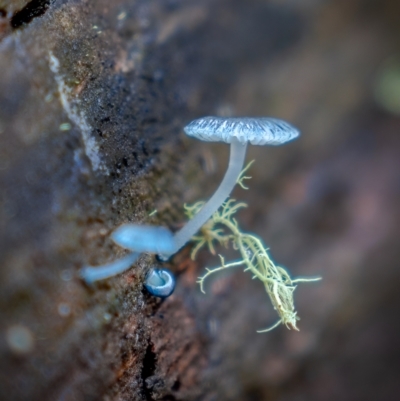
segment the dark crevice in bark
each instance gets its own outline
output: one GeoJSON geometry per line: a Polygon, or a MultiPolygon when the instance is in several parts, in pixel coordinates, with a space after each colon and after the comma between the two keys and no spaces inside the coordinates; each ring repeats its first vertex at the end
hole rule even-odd
{"type": "Polygon", "coordinates": [[[141,376],[143,384],[143,394],[146,400],[153,401],[151,390],[146,383],[146,379],[154,375],[156,368],[156,364],[157,360],[156,355],[153,351],[153,345],[150,341],[147,347],[143,361],[142,371],[141,372],[141,376]]]}
{"type": "Polygon", "coordinates": [[[32,0],[23,8],[15,13],[11,19],[10,24],[13,29],[17,29],[24,26],[28,24],[35,18],[41,16],[46,12],[50,5],[55,0],[32,0]]]}

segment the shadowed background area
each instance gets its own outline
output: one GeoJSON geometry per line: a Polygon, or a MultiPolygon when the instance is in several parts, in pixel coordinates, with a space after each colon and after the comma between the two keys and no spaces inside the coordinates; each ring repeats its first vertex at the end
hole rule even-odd
{"type": "MultiPolygon", "coordinates": [[[[400,393],[400,294],[398,290],[400,247],[400,3],[390,0],[252,0],[80,1],[66,0],[0,1],[0,400],[183,400],[276,401],[327,400],[397,400],[400,393]],[[175,232],[184,222],[183,204],[208,198],[218,185],[228,162],[228,146],[201,142],[185,137],[181,128],[192,119],[205,115],[272,116],[290,121],[302,131],[300,139],[281,147],[249,147],[247,160],[256,159],[249,172],[248,192],[236,187],[233,197],[249,204],[236,215],[241,229],[261,237],[278,265],[285,266],[293,277],[322,276],[321,282],[300,284],[294,293],[300,332],[289,331],[283,325],[268,334],[255,333],[278,319],[261,284],[238,268],[209,278],[204,296],[195,281],[209,267],[218,266],[219,259],[203,249],[194,262],[190,258],[190,246],[181,251],[167,266],[177,275],[176,293],[162,302],[145,291],[142,282],[149,267],[158,263],[152,255],[143,255],[135,266],[122,275],[87,288],[77,275],[83,264],[100,265],[126,254],[108,236],[117,225],[128,222],[164,225],[175,232]]],[[[229,261],[237,258],[236,252],[219,249],[229,261]]]]}

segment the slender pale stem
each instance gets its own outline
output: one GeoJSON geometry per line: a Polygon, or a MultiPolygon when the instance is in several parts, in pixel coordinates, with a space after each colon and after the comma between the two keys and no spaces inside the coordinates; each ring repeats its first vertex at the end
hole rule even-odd
{"type": "Polygon", "coordinates": [[[210,199],[194,217],[181,229],[174,234],[175,249],[175,253],[184,246],[211,217],[229,196],[235,185],[243,167],[246,153],[247,143],[243,144],[234,138],[233,137],[230,149],[230,156],[229,165],[224,177],[220,185],[214,194],[210,199]]]}
{"type": "Polygon", "coordinates": [[[81,279],[84,279],[87,284],[91,284],[96,281],[105,279],[114,276],[123,272],[130,268],[135,262],[138,258],[140,254],[138,253],[131,253],[126,256],[113,262],[103,265],[95,267],[91,266],[87,266],[82,268],[80,272],[81,279]]]}

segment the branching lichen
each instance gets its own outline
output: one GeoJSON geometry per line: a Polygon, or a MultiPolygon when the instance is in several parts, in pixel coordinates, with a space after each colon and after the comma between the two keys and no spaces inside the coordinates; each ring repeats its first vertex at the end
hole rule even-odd
{"type": "MultiPolygon", "coordinates": [[[[233,199],[229,199],[223,205],[202,228],[199,235],[192,238],[195,244],[191,254],[193,260],[198,252],[205,245],[212,254],[215,254],[215,243],[227,248],[230,244],[241,254],[241,259],[226,264],[224,257],[220,255],[221,266],[211,269],[207,268],[205,274],[199,278],[200,289],[204,293],[204,282],[210,275],[229,268],[239,266],[245,266],[244,271],[249,271],[253,274],[253,278],[257,278],[262,282],[279,317],[279,321],[271,327],[257,332],[268,332],[282,323],[289,329],[298,330],[295,322],[299,319],[295,310],[293,299],[293,293],[296,288],[296,283],[321,280],[318,278],[302,278],[292,279],[284,268],[276,265],[268,254],[268,250],[259,238],[254,235],[241,232],[234,215],[239,209],[248,206],[244,203],[237,202],[233,199]]],[[[205,202],[198,202],[191,206],[185,204],[185,212],[190,219],[202,208],[205,202]]],[[[242,180],[251,177],[245,177],[244,173],[249,167],[248,165],[243,171],[238,181],[239,186],[245,187],[242,180]]]]}

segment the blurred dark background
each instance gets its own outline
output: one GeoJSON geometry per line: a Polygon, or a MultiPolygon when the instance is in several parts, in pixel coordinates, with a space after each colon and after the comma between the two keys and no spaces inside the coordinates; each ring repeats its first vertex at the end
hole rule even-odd
{"type": "Polygon", "coordinates": [[[400,2],[389,0],[262,0],[134,1],[0,1],[0,398],[6,400],[230,400],[234,401],[399,400],[400,389],[400,270],[400,2]],[[208,198],[217,186],[227,166],[228,146],[202,143],[185,137],[181,128],[193,118],[205,115],[270,116],[286,119],[302,130],[299,140],[279,148],[249,147],[248,160],[255,159],[247,192],[237,187],[232,196],[249,204],[236,216],[242,229],[259,235],[268,246],[276,263],[285,266],[293,277],[321,275],[322,282],[300,284],[294,293],[300,332],[289,331],[282,326],[267,334],[255,333],[277,320],[262,285],[238,269],[209,279],[206,295],[201,294],[195,281],[205,268],[218,265],[218,259],[203,250],[195,262],[190,260],[190,248],[181,251],[169,265],[179,279],[175,294],[162,302],[143,291],[142,281],[150,266],[158,263],[147,254],[129,272],[88,289],[77,276],[81,265],[104,263],[125,254],[107,238],[113,227],[128,221],[164,225],[176,231],[185,220],[182,204],[208,198]]]}

